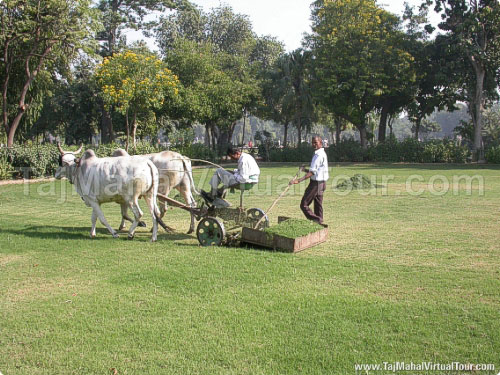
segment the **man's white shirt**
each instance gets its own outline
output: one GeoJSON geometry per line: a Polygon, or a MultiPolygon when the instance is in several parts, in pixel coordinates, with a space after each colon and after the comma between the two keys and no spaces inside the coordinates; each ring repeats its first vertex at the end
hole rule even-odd
{"type": "Polygon", "coordinates": [[[326,181],[329,179],[328,164],[327,155],[323,148],[319,148],[321,149],[316,150],[311,162],[309,170],[313,175],[310,179],[317,181],[326,181]]]}
{"type": "Polygon", "coordinates": [[[243,183],[257,183],[260,173],[260,169],[257,164],[254,158],[250,155],[246,153],[242,153],[238,161],[238,169],[234,175],[238,182],[243,183]]]}

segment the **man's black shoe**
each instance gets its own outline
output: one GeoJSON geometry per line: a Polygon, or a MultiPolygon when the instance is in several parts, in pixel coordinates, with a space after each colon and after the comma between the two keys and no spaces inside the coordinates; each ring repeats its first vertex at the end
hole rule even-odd
{"type": "Polygon", "coordinates": [[[224,198],[225,189],[224,188],[220,188],[218,189],[217,190],[217,197],[222,198],[224,198]]]}
{"type": "Polygon", "coordinates": [[[214,199],[210,194],[203,190],[202,191],[201,189],[200,194],[205,200],[206,201],[210,203],[212,203],[214,199]]]}
{"type": "Polygon", "coordinates": [[[328,228],[328,224],[324,223],[320,223],[320,226],[321,224],[324,228],[328,228]]]}

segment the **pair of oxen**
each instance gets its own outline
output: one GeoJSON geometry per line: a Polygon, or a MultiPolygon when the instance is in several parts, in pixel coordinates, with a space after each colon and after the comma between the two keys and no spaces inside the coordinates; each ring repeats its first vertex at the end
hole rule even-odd
{"type": "MultiPolygon", "coordinates": [[[[132,222],[128,232],[128,238],[133,239],[136,227],[145,225],[141,220],[143,213],[137,201],[143,197],[151,214],[153,224],[151,241],[157,241],[158,223],[167,229],[161,219],[166,212],[166,202],[162,201],[158,204],[157,193],[168,195],[171,190],[175,188],[182,194],[185,202],[194,208],[196,204],[191,191],[198,193],[195,188],[192,175],[191,161],[177,152],[167,151],[144,155],[130,156],[124,149],[118,149],[114,152],[112,157],[99,158],[91,148],[85,151],[80,158],[76,156],[82,151],[83,146],[75,152],[64,151],[58,142],[58,147],[60,154],[60,165],[55,174],[56,180],[64,177],[68,179],[87,206],[92,207],[92,214],[91,218],[92,226],[90,234],[92,238],[96,236],[96,223],[98,218],[114,237],[118,237],[118,233],[109,225],[100,207],[102,203],[113,202],[120,204],[121,208],[122,218],[119,230],[123,229],[125,225],[125,220],[132,222]],[[130,218],[127,214],[129,207],[133,213],[134,219],[130,218]]],[[[194,215],[191,215],[190,234],[194,229],[194,215]]]]}

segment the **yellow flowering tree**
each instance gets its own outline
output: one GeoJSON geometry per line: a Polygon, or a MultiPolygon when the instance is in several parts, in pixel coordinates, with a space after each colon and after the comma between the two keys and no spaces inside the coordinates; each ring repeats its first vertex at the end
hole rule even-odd
{"type": "Polygon", "coordinates": [[[171,100],[177,96],[179,83],[178,79],[164,63],[152,54],[142,54],[129,51],[125,51],[104,59],[97,69],[96,76],[104,102],[109,109],[112,105],[120,113],[125,115],[127,140],[126,147],[128,151],[130,134],[132,137],[134,149],[136,145],[136,134],[138,122],[138,116],[146,116],[154,109],[158,109],[163,106],[166,100],[171,100]]]}

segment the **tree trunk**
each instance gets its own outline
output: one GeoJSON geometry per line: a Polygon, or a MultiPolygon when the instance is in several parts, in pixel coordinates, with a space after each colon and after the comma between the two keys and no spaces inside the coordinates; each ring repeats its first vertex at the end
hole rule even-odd
{"type": "Polygon", "coordinates": [[[391,140],[393,137],[393,124],[394,116],[392,115],[390,115],[387,124],[390,130],[390,133],[389,136],[391,140]]]}
{"type": "Polygon", "coordinates": [[[128,153],[129,150],[129,147],[130,131],[129,123],[128,110],[127,110],[125,115],[126,125],[126,145],[125,149],[128,153]]]}
{"type": "Polygon", "coordinates": [[[219,129],[218,129],[217,125],[211,125],[211,133],[212,149],[215,151],[217,151],[217,142],[219,134],[218,133],[219,129]]]}
{"type": "Polygon", "coordinates": [[[341,130],[342,124],[342,123],[341,119],[336,117],[334,121],[335,121],[335,144],[337,144],[337,146],[340,142],[342,129],[341,130]]]}
{"type": "Polygon", "coordinates": [[[378,136],[378,141],[382,143],[385,142],[386,136],[387,121],[388,111],[387,105],[385,103],[382,107],[381,115],[379,123],[378,136]]]}
{"type": "Polygon", "coordinates": [[[102,113],[101,122],[101,142],[105,144],[108,143],[112,142],[113,138],[112,134],[113,130],[112,123],[112,119],[109,111],[107,111],[103,102],[99,105],[101,105],[101,115],[102,113]]]}
{"type": "Polygon", "coordinates": [[[472,60],[476,76],[476,89],[474,97],[473,110],[472,118],[474,126],[474,137],[473,148],[474,154],[473,156],[475,161],[484,161],[484,154],[482,138],[482,122],[483,100],[483,91],[485,74],[485,70],[481,63],[472,60]]]}
{"type": "Polygon", "coordinates": [[[211,140],[210,128],[209,124],[205,124],[205,146],[208,146],[206,147],[211,148],[211,144],[210,140],[211,140]]]}
{"type": "Polygon", "coordinates": [[[301,146],[302,136],[302,126],[300,122],[300,119],[297,125],[298,138],[297,143],[297,147],[299,147],[301,146]]]}
{"type": "Polygon", "coordinates": [[[246,112],[245,110],[243,117],[243,125],[242,130],[241,143],[243,147],[244,145],[245,130],[246,124],[246,112]]]}
{"type": "Polygon", "coordinates": [[[288,125],[289,125],[287,121],[284,125],[284,130],[283,147],[285,148],[287,147],[288,129],[288,125]]]}
{"type": "Polygon", "coordinates": [[[7,147],[12,147],[14,143],[14,137],[18,126],[25,112],[24,106],[23,108],[19,108],[18,113],[12,122],[9,128],[9,130],[7,136],[7,147]]]}
{"type": "Polygon", "coordinates": [[[420,117],[416,120],[415,125],[415,132],[414,136],[415,140],[419,141],[419,137],[420,127],[422,119],[420,117]]]}
{"type": "MultiPolygon", "coordinates": [[[[26,99],[29,89],[42,67],[44,63],[46,56],[50,53],[55,42],[51,42],[45,49],[43,53],[39,58],[38,64],[31,72],[30,65],[30,60],[34,55],[30,54],[24,62],[25,64],[25,71],[27,79],[23,86],[20,95],[18,107],[18,113],[10,125],[5,125],[8,129],[7,136],[7,147],[12,147],[14,143],[14,139],[15,133],[23,116],[27,110],[26,99]]],[[[3,98],[5,106],[7,95],[7,86],[4,86],[3,98]]],[[[4,118],[7,118],[5,114],[4,112],[4,118]]],[[[8,80],[8,72],[6,72],[7,76],[8,80]]]]}
{"type": "Polygon", "coordinates": [[[133,148],[135,151],[136,147],[136,133],[137,129],[136,112],[134,112],[132,123],[132,136],[133,148]]]}
{"type": "Polygon", "coordinates": [[[366,124],[361,124],[363,125],[358,126],[358,128],[360,135],[360,142],[363,149],[366,149],[368,144],[367,143],[367,135],[366,124]]]}

